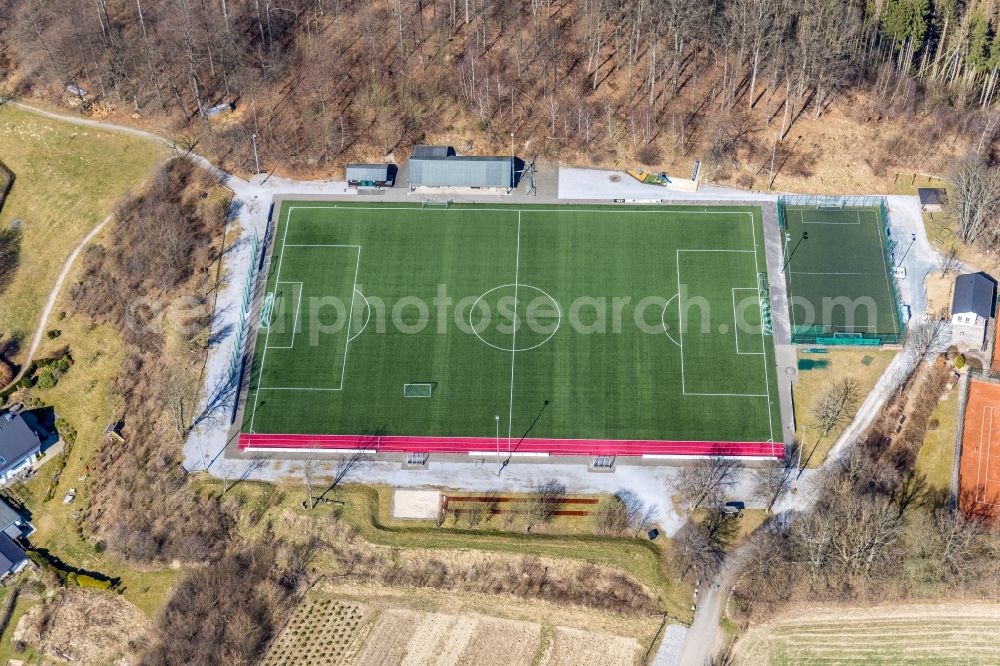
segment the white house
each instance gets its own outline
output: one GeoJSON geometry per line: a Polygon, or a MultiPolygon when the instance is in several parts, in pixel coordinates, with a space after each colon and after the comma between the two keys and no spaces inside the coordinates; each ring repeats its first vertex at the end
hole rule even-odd
{"type": "Polygon", "coordinates": [[[988,276],[983,273],[961,275],[956,278],[951,311],[952,344],[961,348],[981,348],[985,340],[987,325],[992,314],[995,297],[995,282],[988,276]]]}

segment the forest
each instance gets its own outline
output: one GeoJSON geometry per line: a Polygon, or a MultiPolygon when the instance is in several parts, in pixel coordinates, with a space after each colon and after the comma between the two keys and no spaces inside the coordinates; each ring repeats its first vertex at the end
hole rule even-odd
{"type": "Polygon", "coordinates": [[[992,0],[535,0],[372,0],[0,0],[0,80],[7,94],[48,99],[134,124],[156,126],[231,169],[251,171],[253,134],[265,167],[297,175],[327,173],[349,159],[403,158],[411,144],[454,138],[459,150],[508,150],[511,132],[523,156],[604,165],[634,160],[646,164],[686,164],[701,158],[717,180],[729,179],[736,160],[778,158],[806,178],[824,154],[805,155],[798,128],[837,112],[854,124],[888,128],[853,166],[882,176],[893,167],[946,170],[937,153],[991,152],[997,135],[998,9],[992,0]]]}

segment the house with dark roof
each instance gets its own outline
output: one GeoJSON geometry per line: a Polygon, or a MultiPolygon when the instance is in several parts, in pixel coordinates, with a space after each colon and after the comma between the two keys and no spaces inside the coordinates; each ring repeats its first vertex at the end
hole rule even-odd
{"type": "Polygon", "coordinates": [[[6,412],[0,415],[0,482],[6,482],[18,474],[28,469],[40,453],[42,441],[37,431],[32,428],[21,413],[6,412]]]}
{"type": "Polygon", "coordinates": [[[355,187],[393,187],[395,166],[385,163],[372,164],[352,163],[346,166],[345,173],[345,178],[350,186],[355,187]]]}
{"type": "Polygon", "coordinates": [[[993,313],[997,283],[990,277],[982,272],[962,275],[956,278],[951,310],[952,343],[958,347],[969,348],[981,348],[984,342],[988,323],[993,313]]]}
{"type": "Polygon", "coordinates": [[[409,162],[409,185],[411,189],[418,187],[449,187],[483,189],[500,189],[509,190],[513,186],[514,170],[513,158],[509,156],[500,157],[490,156],[458,156],[451,147],[439,146],[416,146],[409,162]]]}
{"type": "Polygon", "coordinates": [[[19,541],[35,530],[24,517],[5,500],[0,499],[0,580],[8,575],[16,573],[26,566],[28,558],[19,541]]]}

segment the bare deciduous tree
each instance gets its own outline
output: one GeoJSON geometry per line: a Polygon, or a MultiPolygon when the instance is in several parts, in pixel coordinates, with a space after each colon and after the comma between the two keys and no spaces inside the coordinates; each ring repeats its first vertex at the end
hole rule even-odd
{"type": "Polygon", "coordinates": [[[636,536],[655,521],[658,512],[654,505],[646,505],[637,494],[629,490],[622,490],[603,501],[594,515],[595,526],[598,532],[605,534],[621,534],[629,532],[636,536]]]}
{"type": "Polygon", "coordinates": [[[551,521],[567,493],[566,486],[554,478],[535,485],[529,498],[527,511],[528,529],[536,523],[546,523],[551,521]]]}
{"type": "Polygon", "coordinates": [[[723,502],[729,490],[736,484],[739,465],[735,459],[718,456],[700,459],[692,465],[681,468],[677,476],[674,489],[684,506],[694,509],[704,506],[718,506],[723,502]]]}
{"type": "Polygon", "coordinates": [[[926,321],[911,324],[907,330],[904,340],[904,347],[906,351],[917,362],[929,360],[945,350],[950,342],[950,328],[948,322],[943,318],[931,318],[926,321]]]}
{"type": "Polygon", "coordinates": [[[704,580],[710,579],[719,570],[723,557],[723,553],[718,543],[714,540],[706,527],[696,522],[688,520],[675,535],[673,541],[675,556],[677,558],[682,577],[694,573],[699,579],[704,580]]]}
{"type": "Polygon", "coordinates": [[[338,456],[336,460],[336,466],[332,477],[329,484],[320,496],[316,498],[315,502],[328,501],[325,496],[334,491],[344,482],[357,472],[364,468],[371,460],[371,456],[367,453],[361,450],[357,450],[344,455],[338,456]]]}
{"type": "Polygon", "coordinates": [[[860,389],[857,381],[852,376],[835,381],[825,392],[821,393],[812,408],[812,415],[820,431],[820,439],[839,426],[852,416],[860,397],[860,389]]]}
{"type": "Polygon", "coordinates": [[[754,492],[767,501],[767,510],[770,511],[781,495],[790,489],[797,465],[798,451],[798,442],[786,446],[782,460],[756,470],[754,474],[754,492]]]}
{"type": "Polygon", "coordinates": [[[966,243],[987,247],[995,241],[1000,233],[1000,169],[991,165],[980,155],[970,153],[960,160],[952,170],[951,179],[952,185],[947,209],[957,227],[957,235],[966,243]]]}
{"type": "Polygon", "coordinates": [[[963,264],[959,256],[957,246],[951,245],[945,253],[941,257],[938,263],[938,268],[941,272],[943,277],[947,277],[950,273],[955,272],[961,269],[963,264]]]}

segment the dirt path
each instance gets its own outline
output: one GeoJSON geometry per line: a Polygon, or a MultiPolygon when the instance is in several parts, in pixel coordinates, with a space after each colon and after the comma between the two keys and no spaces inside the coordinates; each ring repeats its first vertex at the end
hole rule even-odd
{"type": "Polygon", "coordinates": [[[85,246],[93,240],[104,228],[109,221],[115,216],[111,214],[106,217],[87,234],[74,248],[65,261],[57,277],[55,284],[50,292],[40,316],[38,325],[32,337],[30,345],[25,358],[25,362],[8,386],[12,385],[22,378],[39,347],[46,324],[57,301],[67,277],[73,265],[85,246]]]}
{"type": "MultiPolygon", "coordinates": [[[[79,116],[59,113],[40,108],[18,101],[12,101],[7,103],[40,116],[80,126],[85,126],[108,131],[113,131],[151,140],[162,144],[176,152],[178,148],[173,141],[157,133],[111,122],[96,120],[79,116]]],[[[224,185],[238,194],[246,194],[251,188],[247,181],[236,177],[212,164],[206,157],[192,152],[187,156],[214,176],[224,185]]]]}
{"type": "MultiPolygon", "coordinates": [[[[12,385],[21,379],[38,350],[48,320],[61,292],[66,279],[82,251],[105,227],[114,216],[113,212],[95,226],[73,249],[64,262],[39,318],[39,322],[33,335],[22,367],[8,386],[12,385]]],[[[154,133],[127,126],[44,110],[22,102],[12,101],[9,104],[23,110],[45,117],[67,123],[118,132],[159,142],[173,149],[175,146],[167,139],[154,133]]],[[[192,153],[189,157],[223,184],[239,195],[244,195],[252,188],[247,181],[237,178],[215,166],[205,157],[192,153]]]]}

